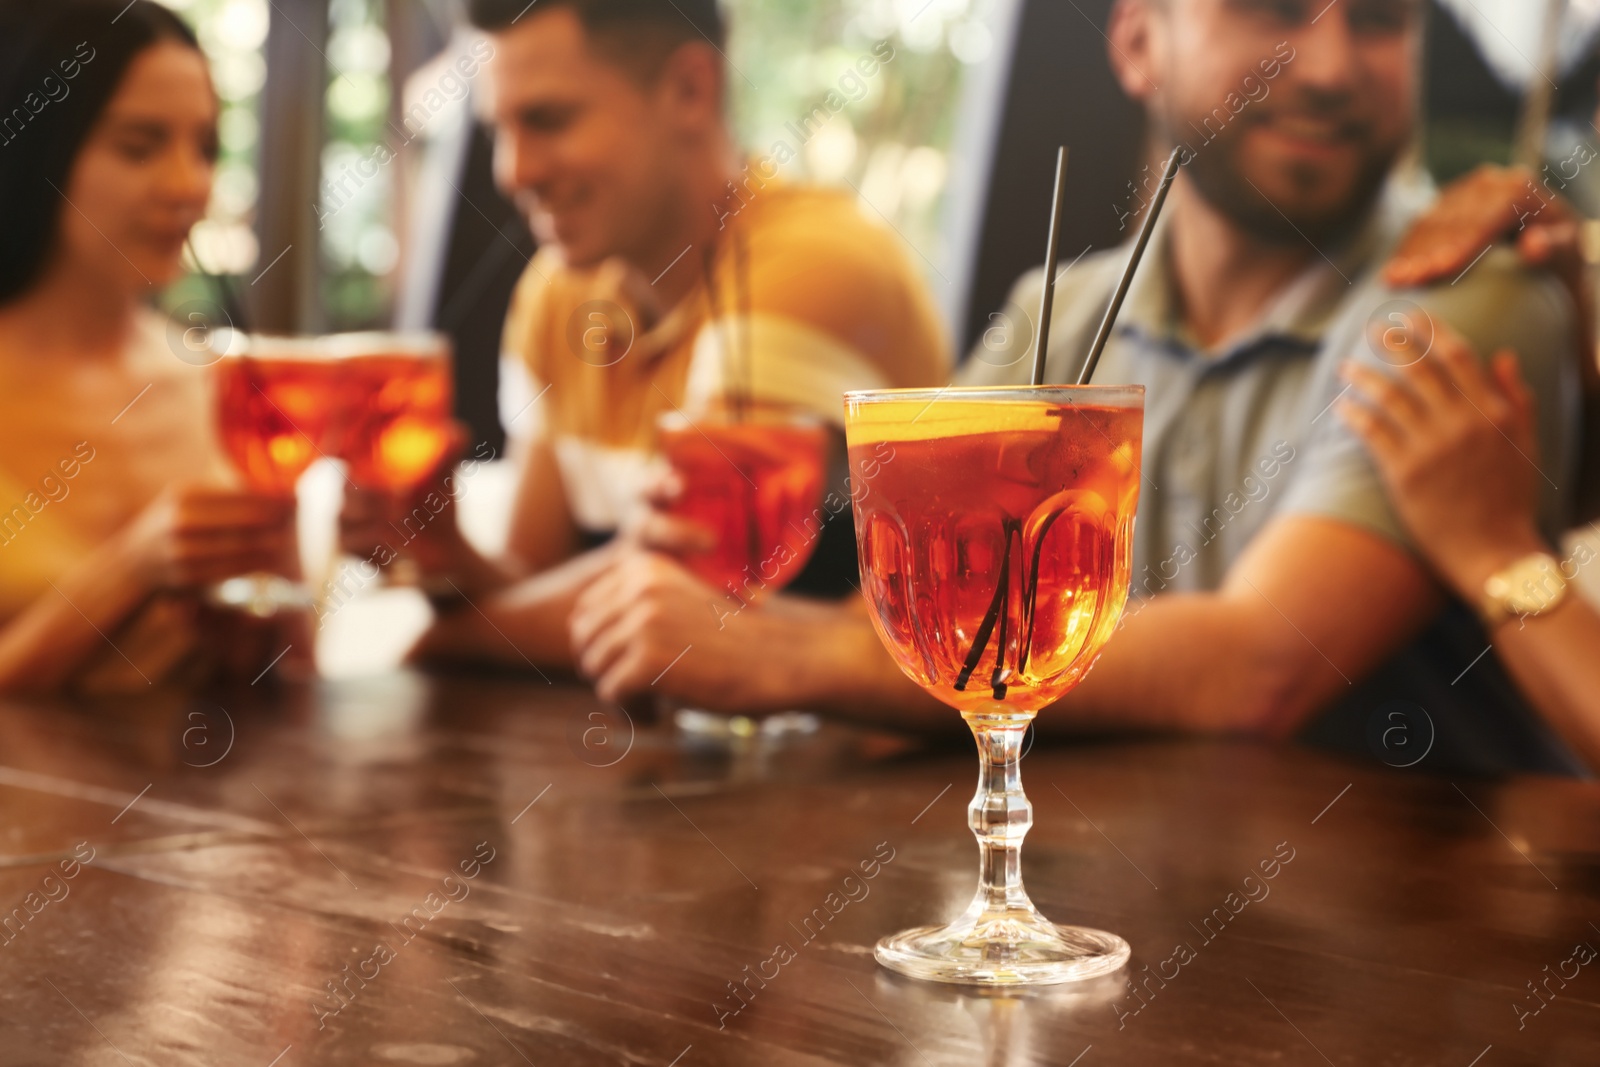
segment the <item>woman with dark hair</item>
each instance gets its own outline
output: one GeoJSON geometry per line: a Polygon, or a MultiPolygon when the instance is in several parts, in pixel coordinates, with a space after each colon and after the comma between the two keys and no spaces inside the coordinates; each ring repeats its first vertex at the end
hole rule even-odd
{"type": "Polygon", "coordinates": [[[0,691],[141,689],[164,680],[197,679],[228,666],[244,671],[269,642],[268,635],[209,613],[201,592],[214,581],[257,570],[291,571],[293,502],[234,490],[215,432],[210,376],[184,345],[169,343],[167,322],[145,304],[150,296],[179,277],[187,234],[207,209],[217,152],[218,102],[197,39],[175,15],[150,0],[0,0],[0,691]]]}

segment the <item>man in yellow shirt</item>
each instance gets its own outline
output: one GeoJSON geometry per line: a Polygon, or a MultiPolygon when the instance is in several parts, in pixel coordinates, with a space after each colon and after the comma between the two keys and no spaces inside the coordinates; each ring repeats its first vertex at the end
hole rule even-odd
{"type": "MultiPolygon", "coordinates": [[[[692,419],[721,405],[735,387],[747,401],[807,412],[839,427],[845,389],[926,386],[949,379],[948,347],[920,281],[892,232],[864,216],[851,195],[781,183],[777,169],[796,146],[780,144],[753,162],[741,155],[726,122],[725,24],[712,0],[475,0],[470,16],[492,39],[491,87],[498,181],[526,212],[542,246],[514,295],[504,344],[530,371],[534,400],[513,418],[512,436],[528,436],[507,559],[489,562],[473,553],[448,521],[431,531],[423,562],[447,573],[467,602],[445,612],[418,650],[421,655],[569,666],[568,616],[576,596],[609,562],[603,543],[622,528],[646,491],[659,414],[679,410],[692,419]]],[[[866,78],[894,56],[888,45],[862,55],[856,69],[866,78]]]]}

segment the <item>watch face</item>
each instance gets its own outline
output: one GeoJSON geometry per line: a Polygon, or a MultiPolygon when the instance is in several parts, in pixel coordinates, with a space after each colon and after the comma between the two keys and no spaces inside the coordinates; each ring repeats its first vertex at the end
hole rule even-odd
{"type": "Polygon", "coordinates": [[[1538,614],[1554,606],[1561,599],[1566,584],[1553,558],[1546,556],[1535,556],[1519,561],[1498,577],[1505,583],[1502,587],[1504,603],[1512,614],[1538,614]]]}

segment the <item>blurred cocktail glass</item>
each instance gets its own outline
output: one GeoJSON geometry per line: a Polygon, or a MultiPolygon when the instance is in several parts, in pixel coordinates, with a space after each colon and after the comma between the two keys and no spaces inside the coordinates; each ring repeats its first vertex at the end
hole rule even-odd
{"type": "MultiPolygon", "coordinates": [[[[822,508],[829,442],[829,429],[812,414],[768,406],[752,406],[744,410],[718,411],[693,419],[675,411],[663,415],[657,422],[659,449],[682,483],[670,513],[704,527],[714,538],[713,548],[683,557],[686,567],[728,596],[732,605],[755,602],[775,594],[800,575],[814,552],[824,519],[822,508]]],[[[762,730],[769,735],[814,730],[814,717],[793,713],[770,716],[760,723],[743,716],[718,716],[692,709],[678,709],[677,723],[692,734],[748,736],[762,730]]]]}
{"type": "Polygon", "coordinates": [[[682,490],[670,511],[677,516],[694,521],[714,534],[715,544],[709,551],[684,557],[685,566],[720,590],[733,592],[746,599],[776,593],[799,575],[812,555],[823,488],[827,431],[817,418],[764,408],[737,418],[715,417],[693,420],[673,411],[657,422],[661,452],[682,481],[682,490]]]}
{"type": "Polygon", "coordinates": [[[434,333],[374,333],[336,334],[327,343],[339,360],[343,384],[341,457],[348,463],[350,480],[361,488],[401,494],[418,487],[443,463],[452,444],[454,396],[451,347],[448,338],[434,333]]]}
{"type": "Polygon", "coordinates": [[[847,438],[863,589],[880,639],[906,675],[963,716],[977,739],[981,770],[968,821],[980,845],[979,890],[966,912],[948,925],[910,929],[879,941],[875,957],[886,967],[914,978],[985,985],[1045,984],[1090,978],[1119,969],[1129,956],[1129,945],[1115,934],[1051,923],[1038,913],[1022,887],[1019,852],[1033,815],[1019,778],[1024,736],[1037,713],[1070,692],[1085,676],[1117,627],[1130,586],[1132,539],[1139,489],[1144,403],[1143,387],[1091,386],[884,391],[846,393],[847,438]]]}
{"type": "MultiPolygon", "coordinates": [[[[340,401],[339,371],[321,338],[233,335],[216,368],[218,429],[225,450],[252,490],[292,498],[301,475],[330,447],[340,401]]],[[[311,594],[302,582],[262,572],[230,579],[210,590],[211,601],[266,617],[288,608],[302,609],[312,606],[311,594]]]]}
{"type": "MultiPolygon", "coordinates": [[[[347,464],[349,481],[357,488],[404,498],[436,474],[455,446],[453,360],[451,341],[439,333],[421,332],[368,332],[333,335],[327,343],[339,362],[342,384],[338,454],[347,464]]],[[[433,522],[456,522],[440,508],[418,507],[395,523],[395,559],[387,574],[402,584],[417,584],[421,575],[405,548],[433,522]]]]}

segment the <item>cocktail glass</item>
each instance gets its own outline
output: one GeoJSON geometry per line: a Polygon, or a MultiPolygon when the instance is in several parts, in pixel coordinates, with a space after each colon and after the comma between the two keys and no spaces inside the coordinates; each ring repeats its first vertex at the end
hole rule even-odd
{"type": "MultiPolygon", "coordinates": [[[[658,443],[663,456],[683,482],[671,512],[709,529],[716,539],[712,549],[684,557],[685,566],[729,597],[730,610],[774,595],[802,573],[816,546],[825,516],[822,508],[829,439],[827,427],[813,415],[769,406],[755,406],[741,412],[721,411],[694,420],[676,411],[658,419],[658,443]]],[[[746,716],[717,716],[694,709],[678,709],[675,716],[679,727],[696,736],[742,737],[810,732],[816,728],[815,718],[798,712],[769,716],[759,723],[746,716]]]]}
{"type": "MultiPolygon", "coordinates": [[[[363,332],[328,337],[328,346],[339,362],[342,385],[337,455],[347,463],[350,482],[360,489],[401,496],[419,488],[441,466],[453,444],[454,387],[452,349],[448,337],[430,332],[363,332]]],[[[419,577],[414,559],[404,549],[432,523],[457,521],[440,508],[419,506],[395,524],[394,558],[387,575],[402,584],[416,584],[419,577]]]]}
{"type": "Polygon", "coordinates": [[[976,736],[981,776],[967,819],[980,845],[979,890],[966,912],[948,925],[916,928],[885,938],[876,945],[876,959],[891,970],[919,979],[994,986],[1056,983],[1090,978],[1117,970],[1129,957],[1128,943],[1111,933],[1051,923],[1038,913],[1022,887],[1019,850],[1032,822],[1032,806],[1021,789],[1020,760],[1026,731],[1038,712],[1070,692],[1086,675],[1118,624],[1130,586],[1132,538],[1139,491],[1144,402],[1143,387],[1091,386],[858,392],[846,394],[847,438],[863,589],[878,634],[904,674],[962,715],[976,736]]]}
{"type": "MultiPolygon", "coordinates": [[[[339,373],[324,343],[319,338],[234,335],[216,367],[218,427],[224,448],[249,486],[259,492],[292,498],[301,475],[328,449],[339,402],[339,373]]],[[[265,618],[287,609],[307,609],[313,604],[312,594],[304,583],[267,572],[231,578],[210,589],[209,600],[265,618]]]]}
{"type": "Polygon", "coordinates": [[[716,537],[714,548],[684,558],[685,566],[710,583],[747,601],[773,595],[797,577],[811,557],[819,532],[827,439],[825,427],[813,416],[766,409],[736,419],[722,416],[693,420],[673,411],[658,420],[660,450],[682,481],[682,490],[671,512],[708,528],[716,537]]]}
{"type": "Polygon", "coordinates": [[[439,467],[451,446],[454,396],[451,346],[447,337],[431,333],[371,333],[340,334],[328,338],[329,349],[339,358],[343,389],[340,457],[347,461],[352,482],[362,488],[400,494],[416,488],[439,467]]]}

